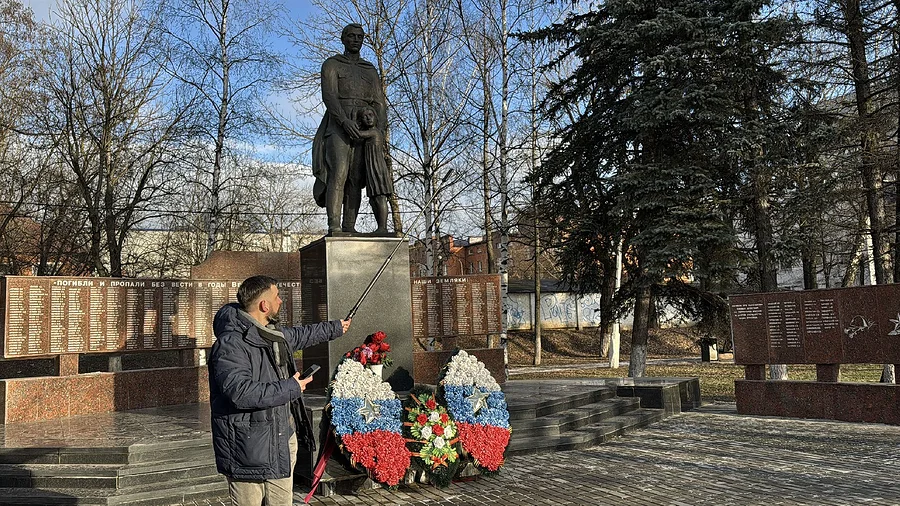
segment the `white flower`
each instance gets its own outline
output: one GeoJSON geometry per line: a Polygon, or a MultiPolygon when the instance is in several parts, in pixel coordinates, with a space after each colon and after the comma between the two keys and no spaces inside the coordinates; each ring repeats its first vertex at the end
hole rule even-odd
{"type": "Polygon", "coordinates": [[[453,424],[449,424],[445,426],[444,432],[444,436],[449,439],[452,439],[455,435],[455,428],[453,424]]]}
{"type": "Polygon", "coordinates": [[[385,400],[394,399],[397,397],[392,390],[389,383],[382,381],[380,377],[365,368],[358,362],[351,360],[344,360],[338,367],[332,390],[332,397],[337,398],[343,398],[360,397],[372,400],[385,400]]]}
{"type": "Polygon", "coordinates": [[[445,440],[441,436],[437,436],[432,443],[435,448],[439,449],[444,447],[445,445],[445,440]]]}
{"type": "Polygon", "coordinates": [[[431,426],[427,426],[422,427],[421,432],[422,439],[428,440],[431,436],[432,435],[432,431],[431,426]]]}
{"type": "Polygon", "coordinates": [[[444,379],[445,385],[458,386],[478,386],[490,391],[501,391],[500,386],[492,376],[489,370],[473,355],[468,354],[464,351],[460,351],[457,355],[455,355],[448,365],[447,372],[444,379]]]}
{"type": "Polygon", "coordinates": [[[429,416],[429,421],[432,422],[436,422],[440,420],[440,416],[439,412],[435,411],[433,411],[429,416]]]}

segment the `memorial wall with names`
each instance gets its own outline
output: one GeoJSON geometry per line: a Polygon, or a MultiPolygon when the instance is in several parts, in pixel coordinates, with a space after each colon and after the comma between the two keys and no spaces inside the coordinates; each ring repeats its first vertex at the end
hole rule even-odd
{"type": "MultiPolygon", "coordinates": [[[[3,325],[0,331],[5,358],[54,355],[70,353],[97,353],[199,348],[210,347],[214,341],[212,323],[214,315],[223,305],[235,301],[240,280],[201,280],[7,276],[0,278],[0,297],[3,303],[0,316],[3,325]]],[[[283,325],[300,325],[301,309],[301,282],[294,280],[279,282],[279,291],[283,302],[279,315],[283,325]]]]}
{"type": "Polygon", "coordinates": [[[852,363],[900,363],[900,284],[857,287],[734,295],[729,298],[731,323],[736,364],[829,364],[852,363]]]}
{"type": "Polygon", "coordinates": [[[498,275],[468,275],[464,276],[411,278],[412,328],[413,338],[417,339],[496,334],[501,332],[502,305],[500,297],[500,281],[498,275]]]}

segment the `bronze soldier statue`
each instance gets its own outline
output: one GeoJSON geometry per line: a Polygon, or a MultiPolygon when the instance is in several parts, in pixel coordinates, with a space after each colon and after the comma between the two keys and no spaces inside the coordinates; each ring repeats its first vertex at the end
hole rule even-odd
{"type": "MultiPolygon", "coordinates": [[[[376,120],[374,127],[381,132],[381,140],[386,124],[386,103],[377,69],[359,56],[365,36],[363,28],[360,24],[349,24],[342,30],[341,39],[345,49],[344,53],[330,57],[323,64],[321,72],[322,97],[326,110],[313,142],[312,163],[313,174],[316,178],[313,191],[317,205],[326,208],[329,234],[340,232],[354,233],[361,200],[361,191],[367,184],[364,150],[365,142],[360,133],[360,123],[363,111],[369,108],[375,112],[376,120]]],[[[387,198],[383,193],[370,197],[380,234],[386,232],[387,198]]]]}

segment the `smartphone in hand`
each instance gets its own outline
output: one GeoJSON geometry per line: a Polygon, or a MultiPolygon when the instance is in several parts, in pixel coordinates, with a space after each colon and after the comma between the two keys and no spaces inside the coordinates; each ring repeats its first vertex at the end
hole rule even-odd
{"type": "Polygon", "coordinates": [[[319,365],[313,364],[303,371],[300,377],[300,379],[305,379],[311,376],[321,368],[319,365]]]}

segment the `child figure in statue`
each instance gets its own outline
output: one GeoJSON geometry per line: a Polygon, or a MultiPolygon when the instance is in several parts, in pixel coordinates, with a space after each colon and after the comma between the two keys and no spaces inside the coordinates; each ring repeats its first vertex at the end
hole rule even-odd
{"type": "Polygon", "coordinates": [[[359,136],[364,145],[362,161],[366,182],[366,190],[377,224],[376,234],[387,234],[388,199],[393,193],[393,183],[390,177],[384,155],[384,139],[383,134],[377,124],[377,115],[374,109],[370,107],[364,107],[359,116],[359,136]]]}

